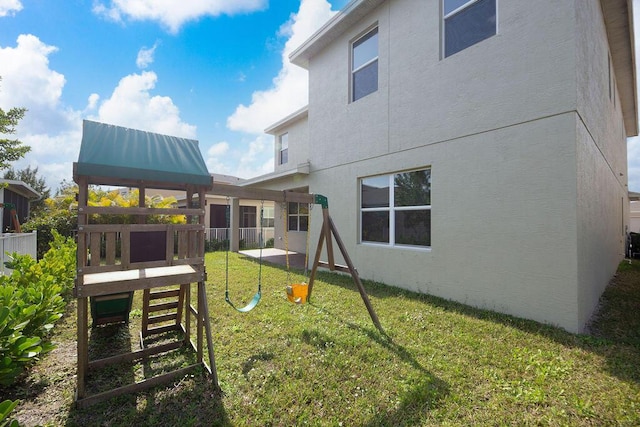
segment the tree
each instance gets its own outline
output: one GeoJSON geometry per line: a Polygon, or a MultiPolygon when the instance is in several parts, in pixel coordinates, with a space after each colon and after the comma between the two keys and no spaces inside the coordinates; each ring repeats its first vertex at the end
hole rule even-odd
{"type": "Polygon", "coordinates": [[[38,166],[32,169],[29,165],[26,169],[16,171],[12,168],[7,170],[4,175],[4,179],[21,181],[29,185],[36,191],[41,194],[41,198],[39,200],[31,202],[31,209],[32,215],[44,207],[44,201],[50,197],[50,189],[47,187],[45,179],[37,176],[38,172],[38,166]]]}
{"type": "MultiPolygon", "coordinates": [[[[29,152],[31,148],[18,139],[0,138],[0,170],[8,168],[12,162],[19,160],[29,152]]],[[[12,108],[6,112],[0,107],[0,135],[13,135],[16,131],[16,127],[19,122],[24,116],[27,110],[24,108],[12,108]]]]}
{"type": "MultiPolygon", "coordinates": [[[[22,225],[23,231],[29,232],[37,229],[38,243],[38,259],[47,251],[54,236],[53,230],[66,237],[73,237],[77,228],[77,201],[78,187],[75,183],[63,181],[55,196],[44,201],[44,208],[22,225]]],[[[118,190],[106,191],[98,187],[90,187],[88,197],[88,206],[107,206],[130,207],[138,206],[139,192],[135,190],[122,193],[118,190]]],[[[145,202],[146,207],[155,208],[175,207],[177,203],[175,197],[147,196],[145,202]]],[[[185,217],[181,215],[174,216],[164,215],[154,215],[148,217],[149,223],[185,223],[185,217]]],[[[91,215],[90,222],[113,223],[120,222],[135,223],[137,218],[133,215],[128,215],[124,218],[117,218],[107,215],[98,218],[91,215]]]]}

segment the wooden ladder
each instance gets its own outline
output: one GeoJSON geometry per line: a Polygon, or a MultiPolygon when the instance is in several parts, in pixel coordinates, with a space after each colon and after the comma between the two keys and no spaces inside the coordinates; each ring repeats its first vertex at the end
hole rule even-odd
{"type": "Polygon", "coordinates": [[[143,302],[141,334],[141,347],[144,348],[144,339],[150,336],[176,330],[180,332],[186,292],[188,285],[176,285],[169,288],[159,290],[145,289],[143,293],[143,302]]]}

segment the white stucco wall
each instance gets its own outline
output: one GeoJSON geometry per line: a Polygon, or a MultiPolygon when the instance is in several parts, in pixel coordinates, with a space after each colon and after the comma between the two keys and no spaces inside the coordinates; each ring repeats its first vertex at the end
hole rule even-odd
{"type": "Polygon", "coordinates": [[[274,147],[274,172],[278,173],[288,171],[296,168],[299,164],[309,162],[309,138],[308,131],[307,116],[304,115],[287,122],[286,124],[273,130],[275,140],[274,147]],[[284,164],[280,164],[280,135],[288,132],[288,141],[289,145],[288,152],[288,161],[284,164]]]}
{"type": "MultiPolygon", "coordinates": [[[[328,196],[331,214],[362,277],[556,325],[575,332],[581,331],[622,255],[625,227],[628,223],[626,186],[626,149],[616,88],[609,99],[606,37],[599,0],[515,0],[498,2],[498,34],[447,58],[440,58],[439,0],[388,0],[335,41],[310,59],[309,154],[311,165],[308,190],[328,196]],[[385,247],[359,243],[359,178],[423,167],[432,168],[432,248],[426,249],[385,247]],[[379,29],[378,91],[350,104],[349,100],[349,44],[376,24],[379,29]]],[[[317,242],[319,228],[313,227],[311,241],[317,242]]],[[[313,220],[318,225],[321,216],[317,210],[313,220]]]]}
{"type": "Polygon", "coordinates": [[[629,225],[629,206],[627,180],[627,154],[626,137],[615,73],[610,57],[601,5],[599,0],[581,0],[576,3],[576,16],[577,110],[579,117],[577,124],[577,168],[578,210],[578,304],[580,309],[577,322],[579,328],[588,321],[601,295],[625,253],[626,232],[629,225]]]}
{"type": "MultiPolygon", "coordinates": [[[[570,167],[575,157],[575,114],[567,114],[414,149],[380,158],[369,159],[329,169],[313,175],[310,189],[327,195],[332,216],[362,277],[405,288],[570,328],[575,328],[577,314],[576,299],[576,243],[575,168],[570,167]],[[358,243],[358,177],[424,166],[432,166],[432,249],[394,248],[358,243]]],[[[312,241],[316,241],[318,230],[314,229],[312,241]]]]}

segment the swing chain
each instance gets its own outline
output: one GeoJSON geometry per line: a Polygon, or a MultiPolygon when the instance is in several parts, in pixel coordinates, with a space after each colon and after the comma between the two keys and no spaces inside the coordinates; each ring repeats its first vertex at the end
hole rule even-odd
{"type": "Polygon", "coordinates": [[[287,285],[290,284],[290,265],[289,256],[288,233],[288,205],[286,201],[282,203],[281,213],[283,217],[284,234],[285,244],[285,253],[286,267],[287,277],[286,281],[287,285]]]}

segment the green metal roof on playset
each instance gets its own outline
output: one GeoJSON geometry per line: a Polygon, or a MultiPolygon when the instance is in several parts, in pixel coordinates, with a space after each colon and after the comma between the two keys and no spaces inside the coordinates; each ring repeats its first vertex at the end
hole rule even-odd
{"type": "Polygon", "coordinates": [[[172,183],[182,185],[211,185],[212,180],[198,146],[198,141],[116,126],[92,121],[83,120],[83,134],[78,162],[74,174],[88,176],[101,180],[100,184],[109,184],[111,180],[118,181],[142,181],[172,183]]]}

